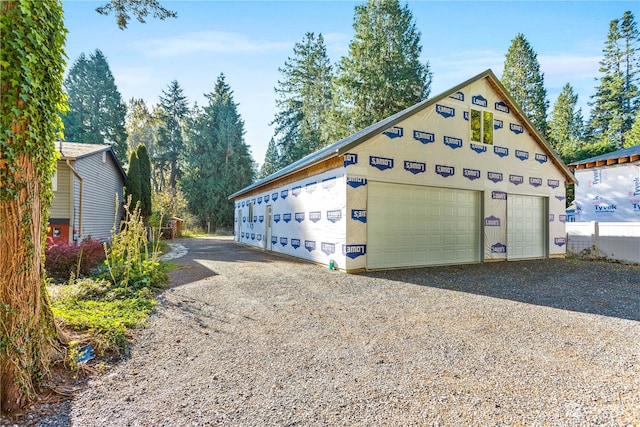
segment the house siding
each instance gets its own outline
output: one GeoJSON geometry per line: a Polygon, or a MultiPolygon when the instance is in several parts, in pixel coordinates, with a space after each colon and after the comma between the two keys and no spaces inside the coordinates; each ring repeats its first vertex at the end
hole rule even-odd
{"type": "Polygon", "coordinates": [[[71,220],[71,198],[70,198],[72,183],[72,173],[65,161],[57,161],[57,191],[55,191],[50,210],[50,218],[71,220]]]}
{"type": "MultiPolygon", "coordinates": [[[[119,225],[120,215],[120,204],[123,199],[122,189],[124,182],[110,155],[101,153],[77,159],[74,166],[76,170],[83,180],[82,197],[82,229],[79,237],[84,238],[90,236],[95,239],[106,240],[110,238],[115,218],[119,225]],[[116,207],[116,194],[119,202],[116,207]]],[[[73,190],[75,190],[76,200],[80,199],[79,181],[73,190]]]]}

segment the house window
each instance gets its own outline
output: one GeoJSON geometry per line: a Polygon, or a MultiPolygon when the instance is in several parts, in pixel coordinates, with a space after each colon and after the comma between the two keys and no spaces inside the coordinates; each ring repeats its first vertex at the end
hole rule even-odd
{"type": "Polygon", "coordinates": [[[248,222],[253,223],[253,215],[254,209],[253,202],[249,202],[249,203],[248,222]]]}
{"type": "Polygon", "coordinates": [[[52,187],[54,192],[56,192],[58,191],[57,186],[57,168],[52,178],[52,187]]]}
{"type": "Polygon", "coordinates": [[[470,119],[471,135],[471,142],[478,142],[490,145],[493,145],[493,113],[489,111],[483,111],[471,109],[470,119]]]}

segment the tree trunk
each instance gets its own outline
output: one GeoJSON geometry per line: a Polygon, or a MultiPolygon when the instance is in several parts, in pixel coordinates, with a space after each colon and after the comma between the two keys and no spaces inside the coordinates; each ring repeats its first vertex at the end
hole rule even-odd
{"type": "MultiPolygon", "coordinates": [[[[40,183],[36,176],[33,162],[26,154],[21,154],[17,160],[18,166],[13,175],[17,190],[17,198],[0,203],[0,326],[2,330],[2,340],[0,344],[0,411],[10,413],[23,406],[35,393],[35,378],[46,376],[57,338],[52,314],[48,303],[43,274],[43,223],[40,194],[40,183]]],[[[0,166],[4,162],[0,159],[0,166]]]]}

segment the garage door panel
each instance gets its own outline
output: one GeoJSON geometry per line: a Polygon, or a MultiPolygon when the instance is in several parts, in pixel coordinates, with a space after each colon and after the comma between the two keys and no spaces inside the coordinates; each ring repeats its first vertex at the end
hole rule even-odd
{"type": "Polygon", "coordinates": [[[368,251],[367,258],[368,268],[380,268],[470,262],[480,261],[480,193],[472,191],[370,182],[368,204],[368,251]],[[392,202],[385,195],[393,195],[396,201],[392,202]],[[384,207],[395,203],[393,211],[384,207]]]}
{"type": "Polygon", "coordinates": [[[534,258],[544,257],[546,254],[546,232],[545,221],[547,217],[546,212],[546,203],[544,198],[535,196],[509,195],[507,202],[507,259],[534,258]]]}

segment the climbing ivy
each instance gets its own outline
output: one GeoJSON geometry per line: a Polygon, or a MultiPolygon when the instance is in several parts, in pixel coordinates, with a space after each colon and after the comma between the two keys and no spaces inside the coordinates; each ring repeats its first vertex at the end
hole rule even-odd
{"type": "Polygon", "coordinates": [[[0,343],[0,411],[8,412],[24,405],[33,394],[35,385],[47,371],[50,353],[57,340],[53,318],[47,297],[43,272],[44,235],[53,193],[51,182],[58,156],[55,146],[56,139],[61,139],[62,126],[59,114],[66,111],[66,98],[62,90],[63,75],[65,64],[64,44],[67,31],[64,26],[61,0],[1,0],[0,5],[0,327],[3,337],[0,343]]]}
{"type": "Polygon", "coordinates": [[[59,113],[66,111],[66,96],[62,89],[65,58],[64,45],[67,31],[63,24],[62,4],[60,0],[18,0],[20,1],[2,1],[0,23],[0,80],[2,87],[0,94],[1,99],[0,178],[0,203],[17,198],[17,191],[23,184],[16,181],[17,161],[19,154],[24,153],[33,160],[37,177],[42,182],[40,195],[44,206],[48,206],[52,197],[51,182],[57,157],[55,146],[56,139],[61,139],[62,129],[59,113]]]}

